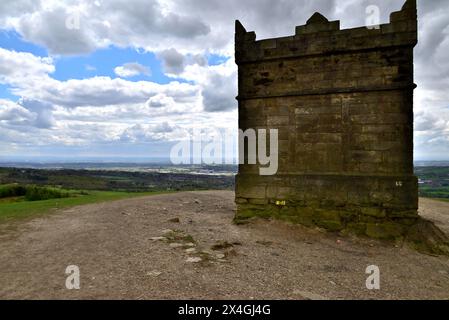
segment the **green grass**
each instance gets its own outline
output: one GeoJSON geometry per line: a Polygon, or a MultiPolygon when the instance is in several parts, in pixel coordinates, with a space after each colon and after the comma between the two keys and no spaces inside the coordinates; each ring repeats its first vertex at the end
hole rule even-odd
{"type": "Polygon", "coordinates": [[[144,192],[140,193],[120,192],[98,191],[91,191],[86,195],[78,195],[73,197],[47,200],[37,201],[23,201],[23,199],[17,198],[11,200],[11,202],[5,201],[0,202],[0,223],[20,219],[24,219],[38,216],[50,213],[57,209],[68,208],[81,205],[96,203],[118,200],[135,197],[160,194],[165,192],[144,192]]]}

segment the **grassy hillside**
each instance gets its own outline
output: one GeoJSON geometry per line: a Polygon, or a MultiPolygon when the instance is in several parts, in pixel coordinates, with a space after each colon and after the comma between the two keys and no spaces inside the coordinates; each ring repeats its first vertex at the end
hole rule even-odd
{"type": "Polygon", "coordinates": [[[76,194],[72,192],[71,196],[64,198],[53,199],[37,201],[26,201],[26,199],[22,197],[12,197],[0,199],[0,223],[16,219],[22,219],[50,213],[56,209],[67,208],[75,206],[94,203],[117,200],[148,195],[160,194],[162,192],[144,192],[140,193],[134,192],[93,191],[89,191],[88,193],[80,193],[76,194]]]}

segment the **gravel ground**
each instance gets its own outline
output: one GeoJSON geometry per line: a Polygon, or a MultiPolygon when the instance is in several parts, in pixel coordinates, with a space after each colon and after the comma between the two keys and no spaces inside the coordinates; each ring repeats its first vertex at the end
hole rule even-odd
{"type": "MultiPolygon", "coordinates": [[[[232,225],[234,192],[208,191],[160,195],[78,207],[60,211],[42,218],[0,225],[0,298],[7,299],[436,299],[449,299],[449,258],[423,255],[401,245],[394,245],[366,239],[349,238],[275,221],[257,221],[241,226],[232,225]],[[381,289],[373,291],[367,290],[365,269],[370,265],[378,265],[381,273],[381,289]],[[80,267],[81,290],[69,290],[65,288],[66,277],[65,270],[70,264],[80,267]]],[[[420,204],[422,213],[449,233],[449,203],[423,199],[420,204]]]]}

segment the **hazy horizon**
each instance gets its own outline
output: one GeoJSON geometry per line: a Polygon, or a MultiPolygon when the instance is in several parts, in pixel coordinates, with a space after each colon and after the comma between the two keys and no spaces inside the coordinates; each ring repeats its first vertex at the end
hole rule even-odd
{"type": "MultiPolygon", "coordinates": [[[[172,164],[169,157],[118,157],[114,158],[108,157],[89,157],[81,158],[47,157],[0,157],[0,168],[2,164],[103,164],[150,164],[177,165],[172,164]]],[[[413,164],[422,163],[446,163],[445,165],[449,166],[449,159],[415,159],[413,164]]],[[[185,165],[178,165],[181,166],[194,166],[197,164],[187,164],[185,165]]],[[[212,164],[217,166],[228,165],[224,163],[222,164],[212,164]]],[[[210,165],[204,163],[200,165],[208,166],[210,165]]]]}

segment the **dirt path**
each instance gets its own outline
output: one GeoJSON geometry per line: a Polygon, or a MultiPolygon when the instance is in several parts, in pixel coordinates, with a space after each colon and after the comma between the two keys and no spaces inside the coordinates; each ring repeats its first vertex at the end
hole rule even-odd
{"type": "MultiPolygon", "coordinates": [[[[79,207],[17,225],[13,230],[9,224],[0,227],[0,298],[114,299],[318,299],[331,298],[344,299],[355,298],[370,299],[374,298],[403,299],[449,298],[449,258],[423,255],[404,247],[394,247],[374,241],[344,238],[278,222],[261,221],[242,226],[231,224],[234,209],[232,192],[212,191],[162,195],[79,207]],[[365,286],[365,268],[370,265],[379,265],[381,273],[381,291],[368,291],[365,286]],[[67,290],[65,286],[65,270],[68,265],[79,265],[81,276],[81,290],[67,290]],[[166,241],[158,240],[162,235],[172,240],[166,241]],[[180,223],[168,221],[179,217],[180,223]],[[166,229],[179,230],[168,234],[166,229]],[[218,240],[222,245],[213,249],[218,240]],[[203,258],[199,263],[187,262],[193,261],[203,258]]],[[[449,230],[449,203],[421,200],[422,212],[449,230]]]]}
{"type": "Polygon", "coordinates": [[[433,222],[442,230],[447,234],[449,234],[449,202],[445,202],[436,200],[420,198],[420,215],[433,222]]]}

